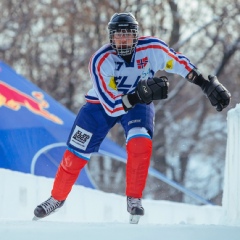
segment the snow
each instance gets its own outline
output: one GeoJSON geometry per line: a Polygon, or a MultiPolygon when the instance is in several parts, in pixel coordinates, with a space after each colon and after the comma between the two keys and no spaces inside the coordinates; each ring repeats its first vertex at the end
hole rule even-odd
{"type": "Polygon", "coordinates": [[[12,171],[0,168],[0,240],[38,240],[42,239],[46,240],[51,239],[61,240],[70,239],[106,240],[110,239],[119,240],[135,240],[161,238],[172,240],[185,240],[192,239],[197,240],[210,239],[227,240],[225,239],[240,240],[240,226],[231,226],[223,223],[223,209],[219,206],[200,206],[177,203],[167,201],[143,200],[143,204],[146,212],[145,216],[141,218],[138,225],[130,225],[128,222],[128,215],[126,209],[126,197],[86,188],[81,186],[74,186],[64,206],[56,213],[46,218],[39,221],[32,221],[33,211],[35,206],[48,198],[52,187],[53,179],[12,171]]]}
{"type": "Polygon", "coordinates": [[[0,231],[2,240],[12,240],[16,239],[21,240],[29,240],[52,239],[56,240],[69,239],[74,240],[80,239],[97,240],[95,239],[104,240],[136,240],[166,239],[169,240],[189,240],[187,239],[202,240],[208,239],[217,240],[224,240],[228,239],[235,240],[239,240],[240,234],[240,229],[235,227],[217,226],[206,226],[184,225],[132,225],[125,223],[106,223],[108,222],[100,223],[82,223],[80,224],[75,222],[71,223],[59,222],[32,222],[28,221],[16,222],[1,222],[0,231]]]}

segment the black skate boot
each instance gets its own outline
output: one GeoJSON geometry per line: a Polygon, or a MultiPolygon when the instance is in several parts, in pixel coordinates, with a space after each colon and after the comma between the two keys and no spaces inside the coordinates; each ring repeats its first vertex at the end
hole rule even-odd
{"type": "Polygon", "coordinates": [[[47,216],[56,211],[61,207],[62,207],[65,201],[59,201],[55,199],[52,197],[51,197],[44,202],[37,206],[34,211],[34,216],[33,220],[38,220],[47,216]]]}
{"type": "Polygon", "coordinates": [[[144,215],[144,208],[142,207],[141,200],[140,198],[127,197],[127,210],[130,214],[130,223],[133,224],[137,224],[139,221],[140,217],[144,215]]]}

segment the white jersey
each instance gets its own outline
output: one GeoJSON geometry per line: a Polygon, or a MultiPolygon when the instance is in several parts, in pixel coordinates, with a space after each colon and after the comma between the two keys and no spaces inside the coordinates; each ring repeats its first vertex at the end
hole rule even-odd
{"type": "Polygon", "coordinates": [[[109,116],[116,117],[126,113],[123,108],[122,99],[122,94],[133,93],[139,80],[142,80],[152,78],[158,70],[163,70],[170,73],[174,73],[180,75],[185,78],[190,71],[195,67],[185,56],[171,49],[160,39],[153,37],[140,37],[130,63],[125,62],[122,57],[118,56],[115,50],[111,46],[109,43],[100,48],[92,57],[89,63],[89,70],[93,84],[93,88],[87,93],[86,98],[87,102],[96,103],[101,103],[105,111],[109,116]]]}

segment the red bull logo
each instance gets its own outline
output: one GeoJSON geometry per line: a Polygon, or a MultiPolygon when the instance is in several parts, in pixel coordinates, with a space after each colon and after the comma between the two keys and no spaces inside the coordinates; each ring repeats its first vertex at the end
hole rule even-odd
{"type": "Polygon", "coordinates": [[[59,124],[63,124],[63,122],[60,118],[53,114],[52,114],[45,109],[49,107],[48,101],[44,100],[44,96],[42,92],[33,91],[32,93],[32,97],[5,83],[1,81],[0,82],[0,107],[4,106],[15,111],[17,111],[21,109],[21,107],[25,107],[30,111],[35,114],[39,115],[55,123],[59,124]]]}

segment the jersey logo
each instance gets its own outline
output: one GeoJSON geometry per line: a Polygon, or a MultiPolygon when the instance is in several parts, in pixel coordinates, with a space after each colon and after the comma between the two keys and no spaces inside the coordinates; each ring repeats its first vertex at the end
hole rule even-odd
{"type": "Polygon", "coordinates": [[[143,69],[141,75],[141,80],[146,80],[151,77],[151,70],[150,63],[148,62],[143,69]]]}
{"type": "Polygon", "coordinates": [[[144,58],[136,60],[137,62],[138,69],[143,69],[146,65],[148,62],[148,57],[144,57],[144,58]]]}
{"type": "Polygon", "coordinates": [[[115,80],[113,76],[111,76],[110,81],[108,85],[109,87],[115,90],[117,90],[117,88],[115,80]]]}
{"type": "Polygon", "coordinates": [[[125,93],[129,93],[133,91],[134,90],[135,90],[137,84],[140,78],[140,76],[138,76],[136,80],[133,83],[131,80],[130,84],[127,84],[128,80],[128,76],[118,76],[120,77],[115,77],[115,79],[117,86],[118,91],[119,91],[125,94],[125,93]]]}
{"type": "Polygon", "coordinates": [[[174,64],[174,60],[173,59],[169,60],[166,64],[165,69],[173,69],[174,64]]]}

